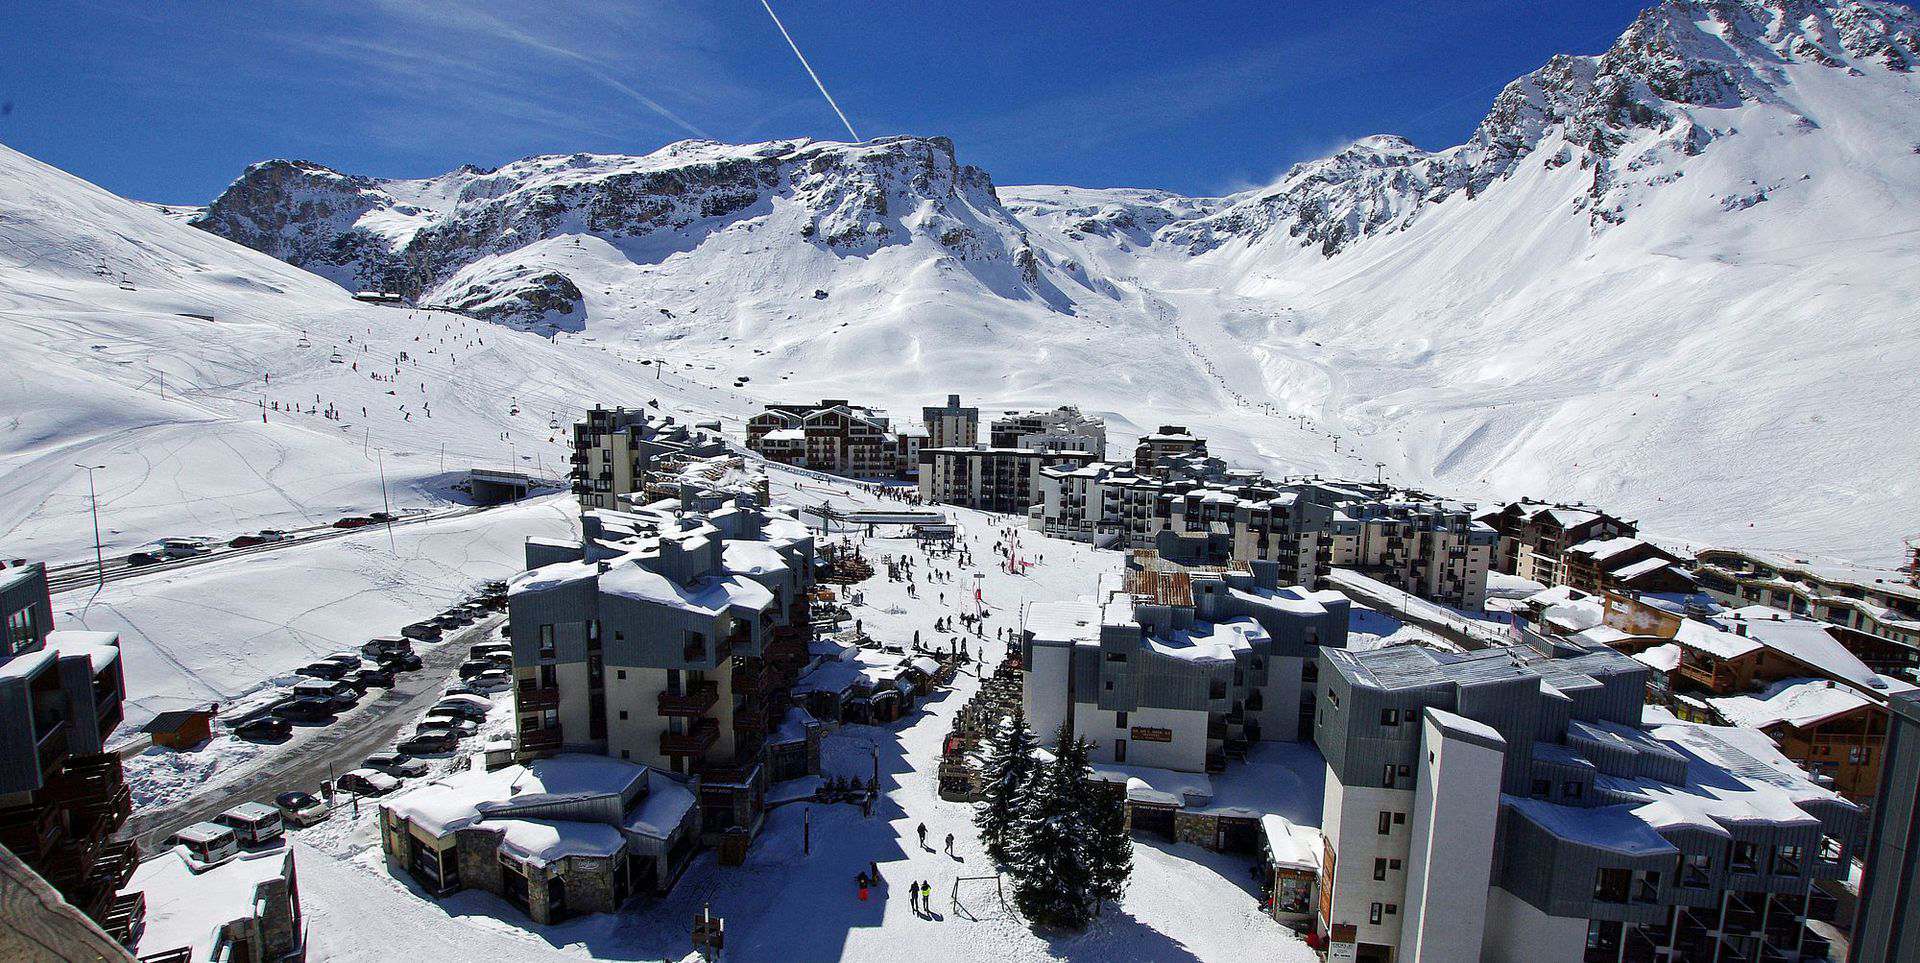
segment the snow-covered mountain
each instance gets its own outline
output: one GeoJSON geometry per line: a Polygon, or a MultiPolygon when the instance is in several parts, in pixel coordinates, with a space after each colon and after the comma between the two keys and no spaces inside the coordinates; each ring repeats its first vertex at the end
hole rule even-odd
{"type": "MultiPolygon", "coordinates": [[[[381,288],[458,311],[504,336],[523,328],[557,337],[513,341],[553,367],[589,348],[671,361],[676,370],[734,388],[689,384],[685,397],[731,417],[754,401],[854,395],[905,416],[955,390],[990,409],[1077,400],[1128,430],[1183,421],[1215,436],[1224,455],[1281,469],[1392,477],[1467,496],[1586,497],[1645,520],[1657,534],[1888,558],[1920,505],[1916,435],[1896,428],[1920,418],[1912,305],[1920,299],[1920,80],[1920,23],[1908,7],[1866,0],[1671,0],[1645,12],[1601,55],[1558,57],[1506,87],[1467,143],[1436,152],[1381,134],[1290,170],[1272,186],[1217,199],[1144,190],[996,186],[942,138],[894,137],[856,145],[796,140],[741,146],[685,141],[644,156],[552,155],[422,180],[377,180],[295,160],[256,164],[203,210],[124,205],[138,232],[196,226],[330,279],[327,310],[390,324],[408,312],[346,305],[340,288],[381,288]]],[[[219,260],[235,277],[288,271],[225,246],[219,260]]],[[[579,384],[543,369],[514,381],[579,384]]]]}

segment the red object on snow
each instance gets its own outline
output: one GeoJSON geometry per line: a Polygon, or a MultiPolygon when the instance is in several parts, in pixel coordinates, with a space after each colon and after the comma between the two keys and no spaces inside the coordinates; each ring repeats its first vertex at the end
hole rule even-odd
{"type": "Polygon", "coordinates": [[[860,901],[867,901],[869,897],[869,889],[866,887],[860,887],[858,896],[860,901]]]}

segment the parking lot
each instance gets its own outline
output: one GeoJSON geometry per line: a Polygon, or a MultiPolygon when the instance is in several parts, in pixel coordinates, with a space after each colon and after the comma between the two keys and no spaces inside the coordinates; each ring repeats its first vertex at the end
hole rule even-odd
{"type": "Polygon", "coordinates": [[[135,840],[147,853],[156,849],[181,828],[212,817],[244,801],[270,802],[283,791],[300,790],[318,795],[321,783],[357,768],[367,756],[386,750],[410,733],[420,716],[442,698],[445,687],[457,679],[458,667],[469,658],[470,647],[489,638],[506,617],[492,614],[429,645],[415,643],[423,668],[398,675],[392,688],[380,690],[324,726],[296,725],[293,739],[269,748],[271,760],[245,776],[173,804],[142,809],[130,819],[120,835],[135,840]]]}

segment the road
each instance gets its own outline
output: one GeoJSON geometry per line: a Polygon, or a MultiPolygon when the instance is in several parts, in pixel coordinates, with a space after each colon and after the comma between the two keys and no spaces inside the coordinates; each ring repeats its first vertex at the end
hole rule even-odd
{"type": "Polygon", "coordinates": [[[408,725],[441,698],[444,687],[467,658],[471,645],[480,641],[506,617],[495,614],[445,638],[430,648],[420,647],[422,669],[398,676],[395,687],[356,707],[307,738],[291,741],[262,758],[247,775],[171,805],[136,810],[119,835],[136,840],[143,851],[151,852],[179,829],[249,800],[269,802],[281,792],[298,789],[318,794],[319,785],[330,777],[359,767],[366,756],[391,746],[401,726],[408,725]]]}
{"type": "MultiPolygon", "coordinates": [[[[270,552],[381,528],[380,524],[351,529],[335,529],[330,524],[286,531],[290,537],[281,541],[240,548],[216,547],[204,554],[159,562],[137,567],[128,565],[124,556],[104,560],[104,582],[115,582],[251,554],[270,552]]],[[[53,595],[89,588],[101,580],[95,561],[85,561],[48,568],[49,592],[53,595]]],[[[498,505],[480,505],[459,507],[396,517],[389,525],[400,526],[458,517],[488,510],[498,505]]]]}

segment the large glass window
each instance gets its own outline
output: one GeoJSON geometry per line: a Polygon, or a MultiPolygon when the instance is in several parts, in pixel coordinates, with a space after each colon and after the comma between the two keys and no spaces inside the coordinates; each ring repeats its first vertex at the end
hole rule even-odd
{"type": "Polygon", "coordinates": [[[26,650],[37,642],[37,635],[33,608],[29,607],[7,614],[5,642],[8,654],[16,654],[26,650]]]}

